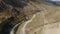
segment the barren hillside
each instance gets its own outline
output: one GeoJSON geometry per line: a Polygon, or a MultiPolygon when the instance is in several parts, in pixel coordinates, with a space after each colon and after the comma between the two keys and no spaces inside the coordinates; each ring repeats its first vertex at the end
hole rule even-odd
{"type": "Polygon", "coordinates": [[[60,34],[59,30],[60,32],[60,7],[58,6],[56,6],[50,3],[45,2],[42,0],[0,0],[0,34],[60,34]],[[34,15],[35,15],[35,16],[34,17],[34,15]]]}

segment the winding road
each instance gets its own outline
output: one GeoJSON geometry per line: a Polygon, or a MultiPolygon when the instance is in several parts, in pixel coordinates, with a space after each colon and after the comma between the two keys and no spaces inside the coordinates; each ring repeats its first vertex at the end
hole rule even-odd
{"type": "MultiPolygon", "coordinates": [[[[18,34],[25,34],[25,28],[28,23],[29,23],[35,18],[36,14],[34,14],[32,18],[26,22],[25,23],[22,28],[22,29],[21,33],[18,34]]],[[[15,25],[10,33],[10,34],[14,34],[14,30],[20,23],[16,25],[15,25]]]]}
{"type": "Polygon", "coordinates": [[[25,28],[28,23],[29,23],[34,19],[36,15],[33,15],[33,17],[25,23],[22,29],[22,30],[21,34],[25,34],[25,28]]]}

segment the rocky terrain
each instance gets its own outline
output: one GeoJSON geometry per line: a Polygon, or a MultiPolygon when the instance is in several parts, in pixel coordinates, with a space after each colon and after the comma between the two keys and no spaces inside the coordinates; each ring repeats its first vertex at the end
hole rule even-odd
{"type": "Polygon", "coordinates": [[[60,32],[60,7],[52,4],[50,3],[48,3],[42,0],[0,0],[0,34],[60,34],[59,30],[60,32]]]}
{"type": "MultiPolygon", "coordinates": [[[[29,10],[29,7],[27,11],[27,9],[29,1],[27,0],[28,1],[22,0],[0,0],[0,34],[11,34],[9,33],[13,30],[12,29],[15,25],[20,23],[21,25],[23,20],[23,22],[24,22],[28,20],[32,17],[32,15],[36,13],[37,12],[33,10],[29,10]],[[25,8],[26,8],[26,9],[25,10],[25,8]]],[[[38,10],[38,12],[39,12],[39,11],[38,10]]]]}
{"type": "Polygon", "coordinates": [[[44,11],[37,13],[34,19],[26,25],[25,30],[24,28],[25,31],[26,32],[22,31],[23,29],[21,29],[25,26],[23,24],[19,27],[17,33],[15,34],[20,34],[18,33],[22,34],[21,33],[24,32],[23,34],[60,34],[59,30],[60,32],[60,7],[54,6],[42,5],[38,5],[36,4],[33,6],[37,5],[36,8],[39,6],[40,7],[39,10],[40,8],[44,10],[44,11]],[[21,27],[22,25],[23,27],[21,27]]]}

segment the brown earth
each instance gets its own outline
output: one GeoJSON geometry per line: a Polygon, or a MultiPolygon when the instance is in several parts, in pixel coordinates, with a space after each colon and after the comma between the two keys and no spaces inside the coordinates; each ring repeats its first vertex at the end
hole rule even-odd
{"type": "MultiPolygon", "coordinates": [[[[59,30],[60,32],[60,7],[52,6],[43,5],[39,5],[35,4],[35,5],[33,3],[32,7],[33,5],[35,6],[34,9],[35,7],[38,8],[40,9],[39,10],[43,9],[43,11],[39,13],[37,13],[35,18],[29,23],[26,25],[26,32],[25,30],[26,33],[24,34],[60,34],[59,30]],[[39,7],[40,7],[41,8],[39,8],[39,7]]],[[[17,33],[18,34],[22,33],[21,32],[21,28],[23,27],[23,25],[19,27],[17,33]]],[[[29,7],[33,9],[34,8],[30,7],[29,5],[29,7]]],[[[25,24],[25,23],[24,22],[24,24],[25,24]]]]}

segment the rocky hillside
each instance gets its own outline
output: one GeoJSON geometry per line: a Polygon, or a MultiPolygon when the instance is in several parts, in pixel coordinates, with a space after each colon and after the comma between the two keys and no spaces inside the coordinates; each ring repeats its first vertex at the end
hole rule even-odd
{"type": "MultiPolygon", "coordinates": [[[[48,12],[50,14],[50,12],[60,9],[59,7],[56,10],[55,7],[58,7],[51,4],[43,1],[43,0],[0,0],[0,32],[1,34],[5,34],[6,33],[6,34],[10,34],[10,33],[13,27],[14,27],[16,24],[20,23],[20,27],[22,27],[21,24],[24,24],[24,22],[31,19],[33,15],[37,13],[43,12],[43,13],[46,12],[47,15],[48,15],[48,12]],[[47,12],[46,11],[47,11],[47,12]],[[23,23],[22,23],[23,22],[23,23]]],[[[28,27],[29,25],[27,26],[28,27]]],[[[44,16],[43,16],[44,17],[44,16]]],[[[38,18],[39,19],[39,18],[38,18]]],[[[28,28],[27,28],[28,29],[28,28]]],[[[19,33],[18,34],[19,34],[19,33]]],[[[32,34],[32,33],[31,33],[32,34]]]]}
{"type": "Polygon", "coordinates": [[[26,34],[60,34],[59,30],[60,32],[60,7],[58,6],[48,5],[44,4],[40,4],[32,3],[31,5],[30,3],[28,7],[30,7],[29,10],[31,7],[31,10],[36,9],[34,10],[38,9],[40,12],[36,14],[36,17],[30,22],[26,25],[26,26],[24,30],[23,28],[26,23],[24,23],[20,26],[19,27],[16,33],[17,34],[22,34],[23,32],[26,34]],[[23,31],[25,30],[25,32],[23,31]],[[33,7],[33,8],[32,9],[32,7],[33,7]]]}
{"type": "Polygon", "coordinates": [[[6,34],[4,33],[9,34],[12,29],[16,24],[21,23],[22,25],[22,21],[26,21],[32,17],[32,15],[36,13],[36,11],[39,12],[41,11],[37,9],[35,10],[34,6],[32,10],[31,7],[32,9],[31,4],[31,2],[35,2],[35,0],[31,1],[33,0],[26,0],[28,1],[24,0],[0,0],[0,34],[6,34]]]}

